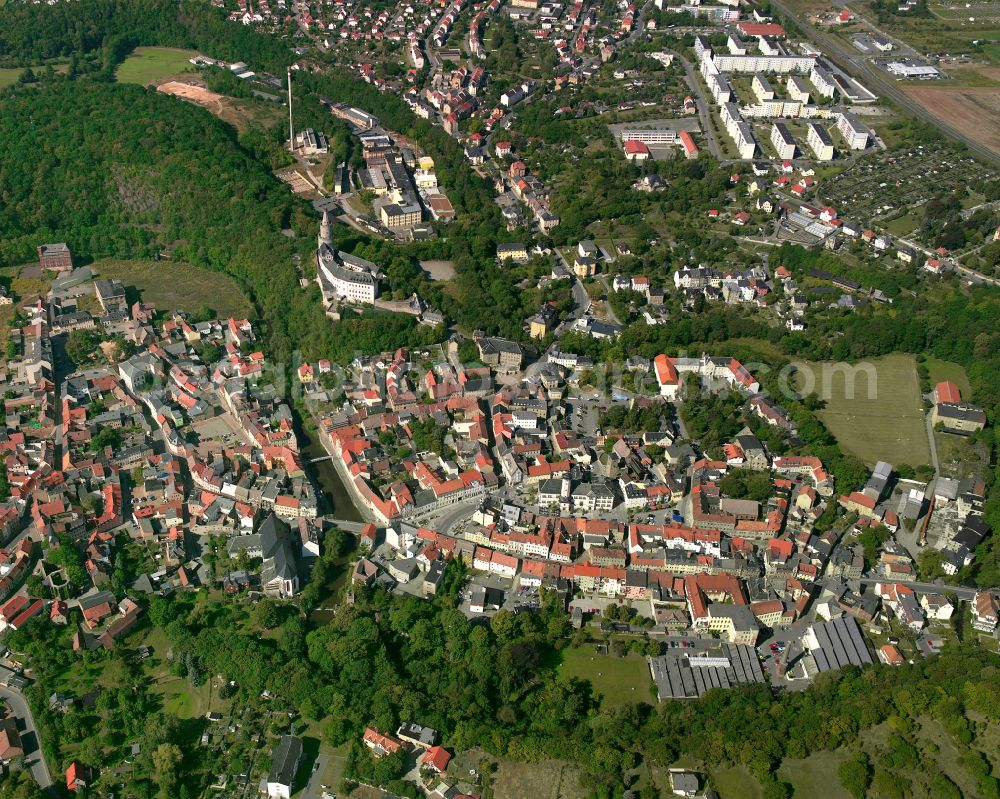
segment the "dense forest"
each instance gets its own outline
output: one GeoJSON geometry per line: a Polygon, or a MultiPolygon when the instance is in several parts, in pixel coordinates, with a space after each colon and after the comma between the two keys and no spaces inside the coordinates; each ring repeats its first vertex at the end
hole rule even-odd
{"type": "MultiPolygon", "coordinates": [[[[73,89],[51,72],[40,87],[20,88],[4,104],[5,183],[10,181],[17,208],[0,226],[17,234],[0,252],[2,263],[27,260],[26,254],[41,238],[64,237],[81,256],[146,256],[168,245],[186,242],[184,257],[195,247],[202,254],[192,262],[232,273],[255,299],[265,317],[275,317],[267,308],[301,309],[272,321],[273,353],[282,358],[292,341],[309,357],[349,358],[358,347],[368,351],[399,346],[413,330],[412,320],[326,322],[309,292],[291,299],[294,275],[285,253],[289,247],[275,236],[279,225],[310,232],[316,224],[310,211],[271,188],[279,186],[253,160],[274,161],[273,147],[256,134],[240,138],[204,112],[167,98],[149,99],[142,90],[111,84],[115,67],[135,46],[156,44],[194,48],[221,59],[242,60],[279,76],[293,57],[286,43],[226,22],[222,13],[200,2],[86,0],[53,6],[6,5],[0,13],[0,63],[22,65],[69,57],[73,89]],[[133,198],[121,171],[143,172],[150,165],[167,158],[173,161],[176,190],[172,217],[162,221],[174,238],[168,239],[158,227],[159,207],[142,204],[150,197],[133,198]],[[90,152],[77,163],[76,138],[92,131],[62,131],[59,124],[79,102],[102,134],[85,140],[90,152]],[[264,207],[244,218],[226,197],[228,186],[250,185],[264,207]],[[205,239],[208,209],[188,209],[180,195],[187,192],[215,211],[214,240],[205,239]],[[234,168],[212,176],[211,160],[226,151],[234,168]],[[32,182],[39,172],[66,179],[39,191],[32,182]],[[81,96],[66,106],[60,101],[85,83],[81,96]],[[69,195],[70,184],[85,179],[88,190],[69,195]],[[240,261],[239,247],[254,253],[260,248],[260,258],[240,261]],[[141,131],[138,123],[151,113],[159,123],[141,131]],[[200,127],[209,133],[205,142],[192,133],[200,127]],[[41,148],[27,144],[40,141],[43,130],[48,140],[41,148]],[[298,320],[290,331],[282,321],[286,317],[298,320]],[[225,215],[235,224],[218,225],[225,215]],[[54,213],[63,204],[68,214],[54,213]]],[[[486,182],[470,170],[459,145],[439,128],[416,117],[402,101],[350,76],[301,74],[296,122],[328,129],[335,144],[344,140],[342,128],[322,106],[323,99],[354,104],[378,115],[385,126],[416,141],[435,159],[437,171],[460,217],[449,229],[442,256],[454,260],[458,274],[454,292],[432,291],[431,299],[470,333],[474,328],[521,337],[521,302],[506,277],[492,266],[501,223],[486,182]]]]}
{"type": "Polygon", "coordinates": [[[252,62],[260,68],[279,74],[294,60],[290,49],[277,39],[260,35],[247,27],[229,24],[222,13],[196,0],[83,0],[81,2],[46,4],[9,3],[3,7],[0,28],[0,64],[7,66],[23,66],[60,58],[81,58],[89,54],[102,53],[108,55],[106,65],[111,71],[123,57],[136,46],[159,45],[198,49],[224,60],[252,62]]]}
{"type": "Polygon", "coordinates": [[[295,243],[280,234],[283,227],[310,233],[316,226],[309,207],[293,199],[284,187],[236,141],[234,131],[204,111],[140,87],[89,80],[73,81],[58,79],[41,88],[19,87],[0,98],[0,179],[5,201],[0,211],[0,259],[5,263],[29,262],[40,240],[67,239],[77,254],[86,257],[152,258],[166,248],[172,257],[232,275],[256,305],[266,325],[271,354],[285,364],[295,348],[311,359],[328,356],[344,362],[359,348],[370,351],[417,341],[434,331],[416,333],[416,322],[409,317],[353,316],[335,325],[324,316],[317,288],[300,289],[292,260],[295,243]]]}

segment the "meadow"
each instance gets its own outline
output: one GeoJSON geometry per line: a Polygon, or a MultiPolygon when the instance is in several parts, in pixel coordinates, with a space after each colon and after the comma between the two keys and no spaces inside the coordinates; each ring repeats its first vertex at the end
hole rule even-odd
{"type": "Polygon", "coordinates": [[[915,361],[912,355],[894,354],[858,365],[834,364],[799,364],[798,389],[816,395],[825,402],[825,407],[818,411],[818,416],[835,437],[843,449],[870,464],[883,460],[896,464],[922,465],[931,462],[925,423],[925,416],[915,361]]]}
{"type": "Polygon", "coordinates": [[[193,69],[189,59],[198,54],[194,51],[163,47],[139,47],[125,59],[116,72],[118,82],[145,85],[156,83],[176,74],[193,69]]]}
{"type": "Polygon", "coordinates": [[[90,265],[100,278],[118,278],[128,287],[134,287],[143,301],[154,304],[158,311],[167,313],[177,310],[194,312],[204,307],[212,309],[218,318],[233,316],[243,318],[254,315],[250,303],[232,278],[221,273],[199,268],[185,263],[166,260],[148,261],[105,259],[90,265]]]}

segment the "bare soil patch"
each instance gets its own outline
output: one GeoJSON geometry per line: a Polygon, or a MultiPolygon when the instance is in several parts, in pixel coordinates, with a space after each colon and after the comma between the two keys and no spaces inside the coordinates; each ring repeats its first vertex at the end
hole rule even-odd
{"type": "Polygon", "coordinates": [[[193,83],[177,81],[169,81],[158,86],[157,91],[179,97],[209,108],[215,103],[221,103],[223,96],[200,85],[193,83]]]}
{"type": "Polygon", "coordinates": [[[455,266],[453,262],[445,260],[428,260],[419,262],[421,267],[434,281],[443,281],[452,280],[455,276],[455,266]]]}
{"type": "Polygon", "coordinates": [[[931,113],[995,152],[1000,153],[1000,88],[971,88],[916,86],[906,86],[903,90],[931,113]]]}

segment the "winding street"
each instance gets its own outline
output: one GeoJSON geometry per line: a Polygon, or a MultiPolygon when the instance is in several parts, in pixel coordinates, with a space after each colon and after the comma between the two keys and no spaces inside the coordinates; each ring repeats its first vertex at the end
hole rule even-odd
{"type": "Polygon", "coordinates": [[[25,698],[20,692],[8,687],[0,687],[0,696],[9,706],[23,725],[20,732],[24,749],[24,763],[29,766],[31,774],[42,790],[49,791],[53,785],[49,769],[42,753],[40,740],[30,708],[25,698]]]}

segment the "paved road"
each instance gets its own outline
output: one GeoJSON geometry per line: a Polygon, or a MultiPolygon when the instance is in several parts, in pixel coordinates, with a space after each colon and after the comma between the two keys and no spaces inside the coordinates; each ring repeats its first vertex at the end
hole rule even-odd
{"type": "Polygon", "coordinates": [[[574,308],[572,314],[576,319],[583,316],[589,311],[591,304],[591,299],[583,283],[578,278],[574,280],[572,291],[574,302],[574,308]]]}
{"type": "MultiPolygon", "coordinates": [[[[894,582],[902,582],[918,593],[953,593],[961,600],[972,601],[977,593],[976,589],[960,586],[912,581],[897,580],[894,582]]],[[[879,578],[861,578],[860,583],[866,586],[873,586],[878,583],[887,582],[887,580],[879,578]]]]}
{"type": "Polygon", "coordinates": [[[721,162],[725,157],[715,136],[709,116],[710,112],[709,106],[702,91],[692,64],[675,51],[671,51],[683,66],[687,83],[694,99],[698,114],[709,149],[714,157],[721,162]]]}
{"type": "Polygon", "coordinates": [[[439,532],[447,534],[452,527],[459,522],[471,516],[479,506],[482,501],[482,497],[475,497],[458,503],[437,514],[432,514],[427,517],[415,516],[411,521],[425,525],[439,532]]]}
{"type": "Polygon", "coordinates": [[[895,81],[888,78],[875,67],[868,65],[864,59],[848,51],[845,46],[832,36],[820,31],[803,17],[797,14],[780,0],[774,0],[773,5],[786,16],[795,22],[808,37],[821,46],[826,57],[851,74],[861,79],[880,93],[906,109],[915,116],[939,129],[948,136],[963,143],[971,150],[995,163],[1000,163],[1000,154],[981,144],[932,114],[894,85],[895,81]]]}
{"type": "Polygon", "coordinates": [[[25,764],[29,765],[32,776],[43,790],[48,790],[52,785],[52,781],[48,766],[41,751],[41,744],[30,708],[24,696],[19,692],[13,689],[5,687],[0,687],[0,696],[12,709],[23,726],[21,733],[25,754],[25,764]]]}
{"type": "Polygon", "coordinates": [[[302,794],[302,799],[321,799],[325,790],[322,781],[330,756],[326,754],[318,753],[313,770],[311,772],[307,785],[302,794]]]}

